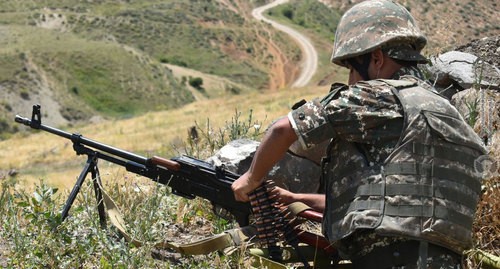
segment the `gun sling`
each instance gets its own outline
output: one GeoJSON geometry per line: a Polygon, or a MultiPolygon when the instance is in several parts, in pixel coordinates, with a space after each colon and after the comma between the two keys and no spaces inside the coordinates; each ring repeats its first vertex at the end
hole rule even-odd
{"type": "MultiPolygon", "coordinates": [[[[197,255],[208,254],[212,252],[225,249],[229,247],[241,246],[244,243],[250,242],[257,232],[253,226],[249,225],[244,227],[228,230],[222,233],[192,243],[182,244],[178,244],[171,242],[162,242],[155,244],[155,248],[160,249],[170,249],[182,254],[193,255],[197,255]]],[[[100,185],[103,201],[105,205],[107,214],[110,221],[119,231],[122,236],[129,242],[138,247],[144,245],[144,243],[134,238],[127,233],[122,215],[116,204],[103,189],[102,185],[100,185]]]]}
{"type": "MultiPolygon", "coordinates": [[[[170,249],[182,254],[191,255],[202,255],[211,253],[215,251],[220,251],[230,247],[235,247],[240,246],[246,243],[251,243],[254,238],[257,234],[257,230],[254,226],[250,225],[242,227],[228,230],[216,235],[205,238],[201,240],[190,243],[183,244],[179,244],[172,242],[160,242],[154,245],[155,248],[160,249],[170,249]]],[[[144,245],[144,243],[134,238],[127,233],[124,220],[120,211],[116,204],[102,187],[102,185],[100,185],[103,200],[109,220],[118,230],[125,239],[137,247],[144,245]]],[[[312,209],[299,201],[288,206],[291,213],[296,216],[300,215],[309,210],[312,209]]],[[[319,218],[315,214],[312,218],[319,218]]]]}

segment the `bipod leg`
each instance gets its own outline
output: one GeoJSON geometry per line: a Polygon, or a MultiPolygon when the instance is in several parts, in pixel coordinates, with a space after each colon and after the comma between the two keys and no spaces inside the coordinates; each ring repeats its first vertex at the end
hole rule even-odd
{"type": "Polygon", "coordinates": [[[66,202],[61,216],[62,220],[61,222],[65,220],[68,215],[68,213],[76,197],[79,192],[82,185],[89,172],[94,170],[97,164],[97,160],[96,156],[92,155],[87,155],[88,157],[87,161],[76,182],[66,202]]]}
{"type": "Polygon", "coordinates": [[[92,175],[92,179],[96,198],[99,217],[101,228],[106,229],[106,215],[103,200],[102,194],[102,190],[101,188],[102,184],[99,171],[97,164],[97,158],[94,162],[95,165],[93,169],[91,169],[92,175]]]}

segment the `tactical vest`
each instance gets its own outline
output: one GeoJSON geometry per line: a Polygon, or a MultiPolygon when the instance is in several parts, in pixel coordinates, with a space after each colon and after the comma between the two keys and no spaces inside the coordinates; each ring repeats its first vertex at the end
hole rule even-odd
{"type": "Polygon", "coordinates": [[[327,199],[323,225],[323,232],[331,243],[347,237],[355,231],[361,229],[372,229],[377,234],[387,236],[400,236],[413,239],[425,240],[460,253],[472,245],[471,233],[473,220],[480,194],[481,186],[480,177],[474,170],[474,161],[486,151],[480,139],[452,105],[444,98],[433,92],[429,86],[423,85],[414,77],[403,77],[403,80],[379,80],[366,82],[375,87],[390,87],[403,106],[404,116],[404,125],[398,142],[386,159],[377,163],[369,162],[358,145],[342,140],[334,140],[330,146],[330,152],[323,164],[323,174],[326,184],[327,199]]]}

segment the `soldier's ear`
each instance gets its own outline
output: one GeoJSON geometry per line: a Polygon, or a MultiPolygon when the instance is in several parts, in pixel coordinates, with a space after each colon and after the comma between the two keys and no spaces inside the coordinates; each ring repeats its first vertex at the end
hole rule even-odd
{"type": "Polygon", "coordinates": [[[385,61],[384,54],[380,48],[377,49],[373,51],[372,50],[371,60],[376,70],[378,70],[382,69],[383,66],[385,61]]]}

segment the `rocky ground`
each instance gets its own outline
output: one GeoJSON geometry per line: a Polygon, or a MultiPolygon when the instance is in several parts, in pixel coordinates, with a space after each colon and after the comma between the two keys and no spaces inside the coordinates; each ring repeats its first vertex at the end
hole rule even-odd
{"type": "Polygon", "coordinates": [[[486,62],[499,68],[500,68],[500,36],[494,36],[492,37],[487,37],[480,39],[474,40],[467,44],[456,47],[455,50],[458,51],[470,53],[475,55],[482,59],[486,62]]]}
{"type": "Polygon", "coordinates": [[[483,168],[486,173],[486,177],[483,181],[483,194],[476,215],[476,219],[474,225],[474,233],[476,248],[483,250],[491,254],[496,255],[497,261],[500,256],[500,221],[498,217],[500,214],[500,131],[500,85],[500,36],[494,36],[471,41],[470,43],[457,47],[456,51],[464,52],[472,54],[490,65],[492,74],[488,73],[485,79],[490,80],[493,84],[486,86],[482,85],[471,89],[466,89],[462,92],[458,93],[455,99],[458,108],[462,107],[462,111],[464,111],[464,106],[460,106],[458,102],[465,103],[464,100],[469,100],[469,104],[477,104],[477,117],[474,127],[475,131],[483,138],[489,151],[489,157],[488,169],[483,168]]]}

